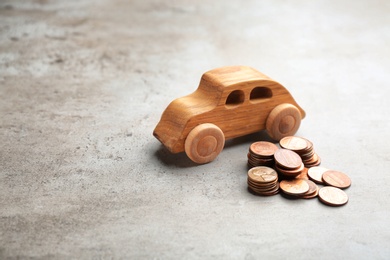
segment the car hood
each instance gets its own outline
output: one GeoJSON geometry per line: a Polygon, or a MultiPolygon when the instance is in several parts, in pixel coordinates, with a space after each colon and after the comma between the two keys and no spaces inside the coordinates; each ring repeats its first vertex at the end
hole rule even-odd
{"type": "Polygon", "coordinates": [[[153,131],[153,135],[173,153],[177,153],[184,150],[184,141],[185,137],[183,131],[189,120],[193,117],[211,110],[217,106],[218,100],[218,95],[212,95],[199,88],[195,92],[187,96],[176,99],[170,103],[163,113],[159,122],[153,131]]]}

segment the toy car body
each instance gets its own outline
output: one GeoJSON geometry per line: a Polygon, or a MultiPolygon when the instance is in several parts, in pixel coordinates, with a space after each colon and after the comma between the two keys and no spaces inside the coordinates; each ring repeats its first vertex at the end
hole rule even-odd
{"type": "MultiPolygon", "coordinates": [[[[192,160],[199,163],[204,163],[210,161],[209,159],[199,160],[190,155],[188,150],[199,150],[201,147],[186,147],[186,141],[191,133],[197,126],[204,125],[203,129],[211,127],[216,129],[218,137],[211,134],[219,142],[223,142],[228,139],[250,134],[265,129],[273,139],[278,140],[285,136],[295,134],[300,124],[300,120],[305,117],[305,112],[295,101],[288,91],[282,85],[252,68],[243,66],[230,66],[211,70],[203,74],[199,86],[196,91],[189,95],[176,99],[170,103],[163,113],[160,121],[154,130],[153,134],[167,149],[173,153],[185,151],[192,160]],[[218,128],[224,134],[221,138],[218,128]]],[[[214,149],[220,149],[213,138],[204,139],[206,136],[200,136],[201,140],[194,140],[198,142],[207,142],[206,151],[201,152],[201,158],[214,149]]]]}

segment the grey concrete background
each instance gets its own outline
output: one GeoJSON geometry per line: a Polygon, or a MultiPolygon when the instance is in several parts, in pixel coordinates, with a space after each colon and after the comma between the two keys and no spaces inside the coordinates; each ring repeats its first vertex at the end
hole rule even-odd
{"type": "Polygon", "coordinates": [[[86,259],[97,258],[158,259],[386,259],[390,259],[389,147],[390,131],[389,106],[390,30],[389,1],[162,1],[158,0],[138,1],[102,0],[98,1],[2,0],[0,8],[0,258],[86,259]],[[311,140],[323,161],[322,166],[343,171],[352,178],[352,186],[346,190],[350,200],[347,205],[337,208],[328,207],[315,200],[289,200],[279,195],[271,197],[256,197],[246,190],[246,153],[250,143],[267,138],[263,132],[227,142],[225,149],[213,163],[200,166],[193,165],[183,154],[170,155],[151,134],[162,112],[172,99],[194,92],[204,71],[226,65],[250,65],[286,86],[307,113],[298,134],[311,140]]]}

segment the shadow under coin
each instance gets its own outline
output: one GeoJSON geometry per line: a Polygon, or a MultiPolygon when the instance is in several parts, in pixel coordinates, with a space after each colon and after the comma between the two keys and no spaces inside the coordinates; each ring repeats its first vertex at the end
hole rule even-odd
{"type": "Polygon", "coordinates": [[[279,191],[279,194],[284,198],[290,200],[299,200],[299,198],[292,195],[289,195],[281,191],[279,191]]]}

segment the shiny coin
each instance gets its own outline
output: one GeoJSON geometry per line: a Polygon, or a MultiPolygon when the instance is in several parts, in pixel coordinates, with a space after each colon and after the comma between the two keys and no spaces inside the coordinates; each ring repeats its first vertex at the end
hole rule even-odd
{"type": "Polygon", "coordinates": [[[280,164],[278,165],[280,166],[287,169],[296,169],[302,166],[302,160],[298,154],[293,151],[285,149],[278,149],[275,153],[274,155],[276,163],[280,164]]]}
{"type": "Polygon", "coordinates": [[[311,160],[315,153],[315,151],[313,148],[312,150],[306,153],[302,154],[300,154],[301,157],[303,161],[307,161],[311,160]]]}
{"type": "Polygon", "coordinates": [[[298,178],[309,180],[308,173],[308,168],[305,167],[302,171],[298,176],[295,177],[298,178]]]}
{"type": "Polygon", "coordinates": [[[313,150],[313,143],[307,139],[305,138],[301,138],[304,139],[307,143],[306,151],[310,151],[313,150]]]}
{"type": "Polygon", "coordinates": [[[248,159],[258,160],[261,161],[265,161],[274,160],[273,156],[271,157],[261,157],[257,156],[250,152],[247,155],[248,159]]]}
{"type": "Polygon", "coordinates": [[[316,190],[314,193],[308,195],[304,194],[301,198],[305,199],[309,199],[317,197],[319,193],[319,189],[320,190],[318,186],[317,185],[316,190]]]}
{"type": "Polygon", "coordinates": [[[306,193],[301,196],[301,198],[307,198],[305,199],[312,198],[313,198],[318,195],[319,188],[318,187],[314,182],[309,180],[305,180],[309,185],[309,189],[306,193]]]}
{"type": "Polygon", "coordinates": [[[301,179],[304,181],[309,185],[309,190],[306,192],[302,194],[298,194],[294,195],[294,197],[299,198],[311,198],[312,194],[313,195],[317,196],[315,194],[316,192],[318,195],[318,190],[319,190],[317,185],[313,182],[309,180],[301,179]]]}
{"type": "Polygon", "coordinates": [[[273,190],[267,191],[260,191],[256,189],[249,186],[248,185],[248,189],[254,193],[255,194],[263,196],[270,196],[275,195],[279,193],[279,185],[277,185],[273,190]]]}
{"type": "Polygon", "coordinates": [[[309,163],[304,163],[307,168],[316,167],[314,166],[319,166],[321,163],[321,158],[316,154],[314,155],[317,157],[315,162],[309,163]]]}
{"type": "Polygon", "coordinates": [[[248,172],[248,178],[253,181],[255,182],[266,183],[272,182],[276,180],[277,180],[277,172],[273,169],[269,167],[263,166],[252,167],[248,172]]]}
{"type": "Polygon", "coordinates": [[[327,168],[316,166],[317,167],[313,167],[309,168],[308,173],[309,178],[315,182],[319,184],[323,184],[322,177],[323,173],[328,170],[327,168]]]}
{"type": "Polygon", "coordinates": [[[270,158],[266,159],[264,158],[260,158],[256,157],[249,153],[248,152],[247,158],[248,156],[248,160],[249,160],[260,163],[267,163],[274,162],[274,158],[270,158]]]}
{"type": "Polygon", "coordinates": [[[293,136],[288,136],[283,138],[282,138],[279,143],[281,147],[287,149],[295,151],[301,151],[307,149],[308,145],[307,141],[304,139],[299,137],[293,136]]]}
{"type": "Polygon", "coordinates": [[[322,176],[322,180],[327,184],[331,186],[333,186],[342,189],[348,188],[351,184],[351,181],[349,177],[345,174],[341,172],[332,170],[327,170],[329,171],[325,171],[322,176]]]}
{"type": "Polygon", "coordinates": [[[277,163],[275,166],[275,169],[281,174],[287,177],[295,177],[301,174],[304,169],[304,165],[302,162],[301,167],[298,168],[293,170],[287,170],[279,167],[277,163]]]}
{"type": "Polygon", "coordinates": [[[268,161],[257,161],[250,159],[248,159],[248,163],[254,166],[264,166],[273,167],[275,162],[274,160],[268,161]]]}
{"type": "Polygon", "coordinates": [[[279,183],[277,182],[273,184],[273,185],[266,188],[259,187],[252,185],[249,181],[248,183],[248,187],[252,188],[252,189],[257,191],[258,192],[267,192],[274,191],[279,188],[279,183]]]}
{"type": "Polygon", "coordinates": [[[321,188],[318,195],[321,202],[328,205],[333,206],[341,206],[347,203],[348,201],[348,197],[346,193],[342,190],[338,188],[329,186],[328,186],[321,188]]]}
{"type": "Polygon", "coordinates": [[[313,164],[317,163],[320,158],[319,158],[318,154],[314,153],[313,154],[309,159],[306,159],[302,161],[306,164],[313,164]]]}
{"type": "Polygon", "coordinates": [[[278,149],[278,147],[274,144],[270,142],[263,141],[259,141],[252,144],[251,144],[250,148],[250,152],[254,154],[255,156],[264,157],[272,157],[274,154],[278,149]]]}
{"type": "Polygon", "coordinates": [[[280,189],[285,193],[291,195],[297,195],[306,193],[309,189],[309,185],[305,180],[301,179],[294,179],[290,180],[284,180],[280,182],[280,189]]]}
{"type": "Polygon", "coordinates": [[[276,185],[277,181],[277,179],[274,181],[268,183],[264,183],[256,182],[252,181],[249,177],[247,181],[248,183],[248,185],[256,188],[263,189],[270,189],[276,185]]]}

